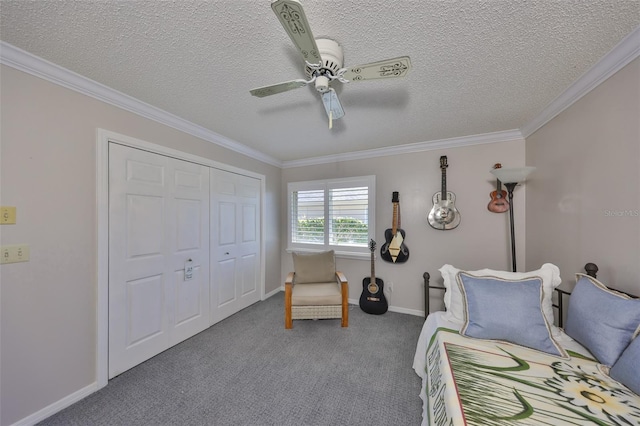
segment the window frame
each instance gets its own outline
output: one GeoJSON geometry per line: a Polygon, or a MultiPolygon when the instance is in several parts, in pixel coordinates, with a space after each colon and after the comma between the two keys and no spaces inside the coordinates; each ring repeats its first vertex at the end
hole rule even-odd
{"type": "Polygon", "coordinates": [[[369,241],[375,237],[375,175],[317,180],[312,181],[288,182],[287,187],[287,252],[316,252],[330,250],[334,250],[336,255],[342,257],[362,258],[370,256],[369,241]],[[329,191],[335,188],[367,187],[368,233],[367,243],[363,246],[349,246],[329,243],[329,220],[325,220],[324,231],[324,244],[296,243],[292,242],[292,233],[293,193],[299,191],[324,190],[324,217],[329,219],[329,191]]]}

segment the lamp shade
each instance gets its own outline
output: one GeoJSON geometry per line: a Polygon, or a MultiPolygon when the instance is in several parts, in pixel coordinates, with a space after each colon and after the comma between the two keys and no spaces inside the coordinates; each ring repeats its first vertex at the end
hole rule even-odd
{"type": "Polygon", "coordinates": [[[498,179],[503,183],[518,183],[525,182],[528,175],[536,169],[535,167],[522,167],[520,168],[502,168],[492,169],[490,172],[498,179]]]}

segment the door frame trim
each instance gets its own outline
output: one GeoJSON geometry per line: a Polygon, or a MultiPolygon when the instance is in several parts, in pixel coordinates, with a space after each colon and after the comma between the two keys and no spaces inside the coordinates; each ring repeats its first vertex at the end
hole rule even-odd
{"type": "Polygon", "coordinates": [[[115,143],[133,148],[140,149],[154,153],[246,176],[260,180],[260,270],[260,300],[265,300],[266,260],[265,250],[266,239],[264,222],[265,218],[265,208],[266,176],[195,155],[107,130],[98,128],[96,135],[96,202],[97,210],[96,247],[97,257],[96,261],[97,275],[96,306],[96,374],[97,390],[108,384],[108,294],[109,278],[108,274],[109,232],[108,228],[109,210],[109,161],[108,148],[110,143],[115,143]]]}

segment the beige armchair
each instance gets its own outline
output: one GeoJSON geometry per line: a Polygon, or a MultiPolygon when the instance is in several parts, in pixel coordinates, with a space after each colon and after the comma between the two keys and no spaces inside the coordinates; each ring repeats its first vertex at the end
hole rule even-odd
{"type": "Polygon", "coordinates": [[[341,318],[341,327],[348,327],[348,283],[344,273],[336,271],[334,250],[310,254],[293,253],[294,272],[288,274],[285,283],[285,329],[292,329],[293,319],[316,319],[341,318]]]}

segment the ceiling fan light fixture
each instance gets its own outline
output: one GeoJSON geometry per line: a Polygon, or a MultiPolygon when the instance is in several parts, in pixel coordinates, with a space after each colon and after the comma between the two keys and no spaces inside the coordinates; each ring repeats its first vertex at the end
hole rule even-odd
{"type": "Polygon", "coordinates": [[[317,77],[316,78],[315,83],[315,87],[318,92],[323,93],[327,92],[329,89],[329,80],[326,76],[322,75],[321,75],[317,77]]]}

